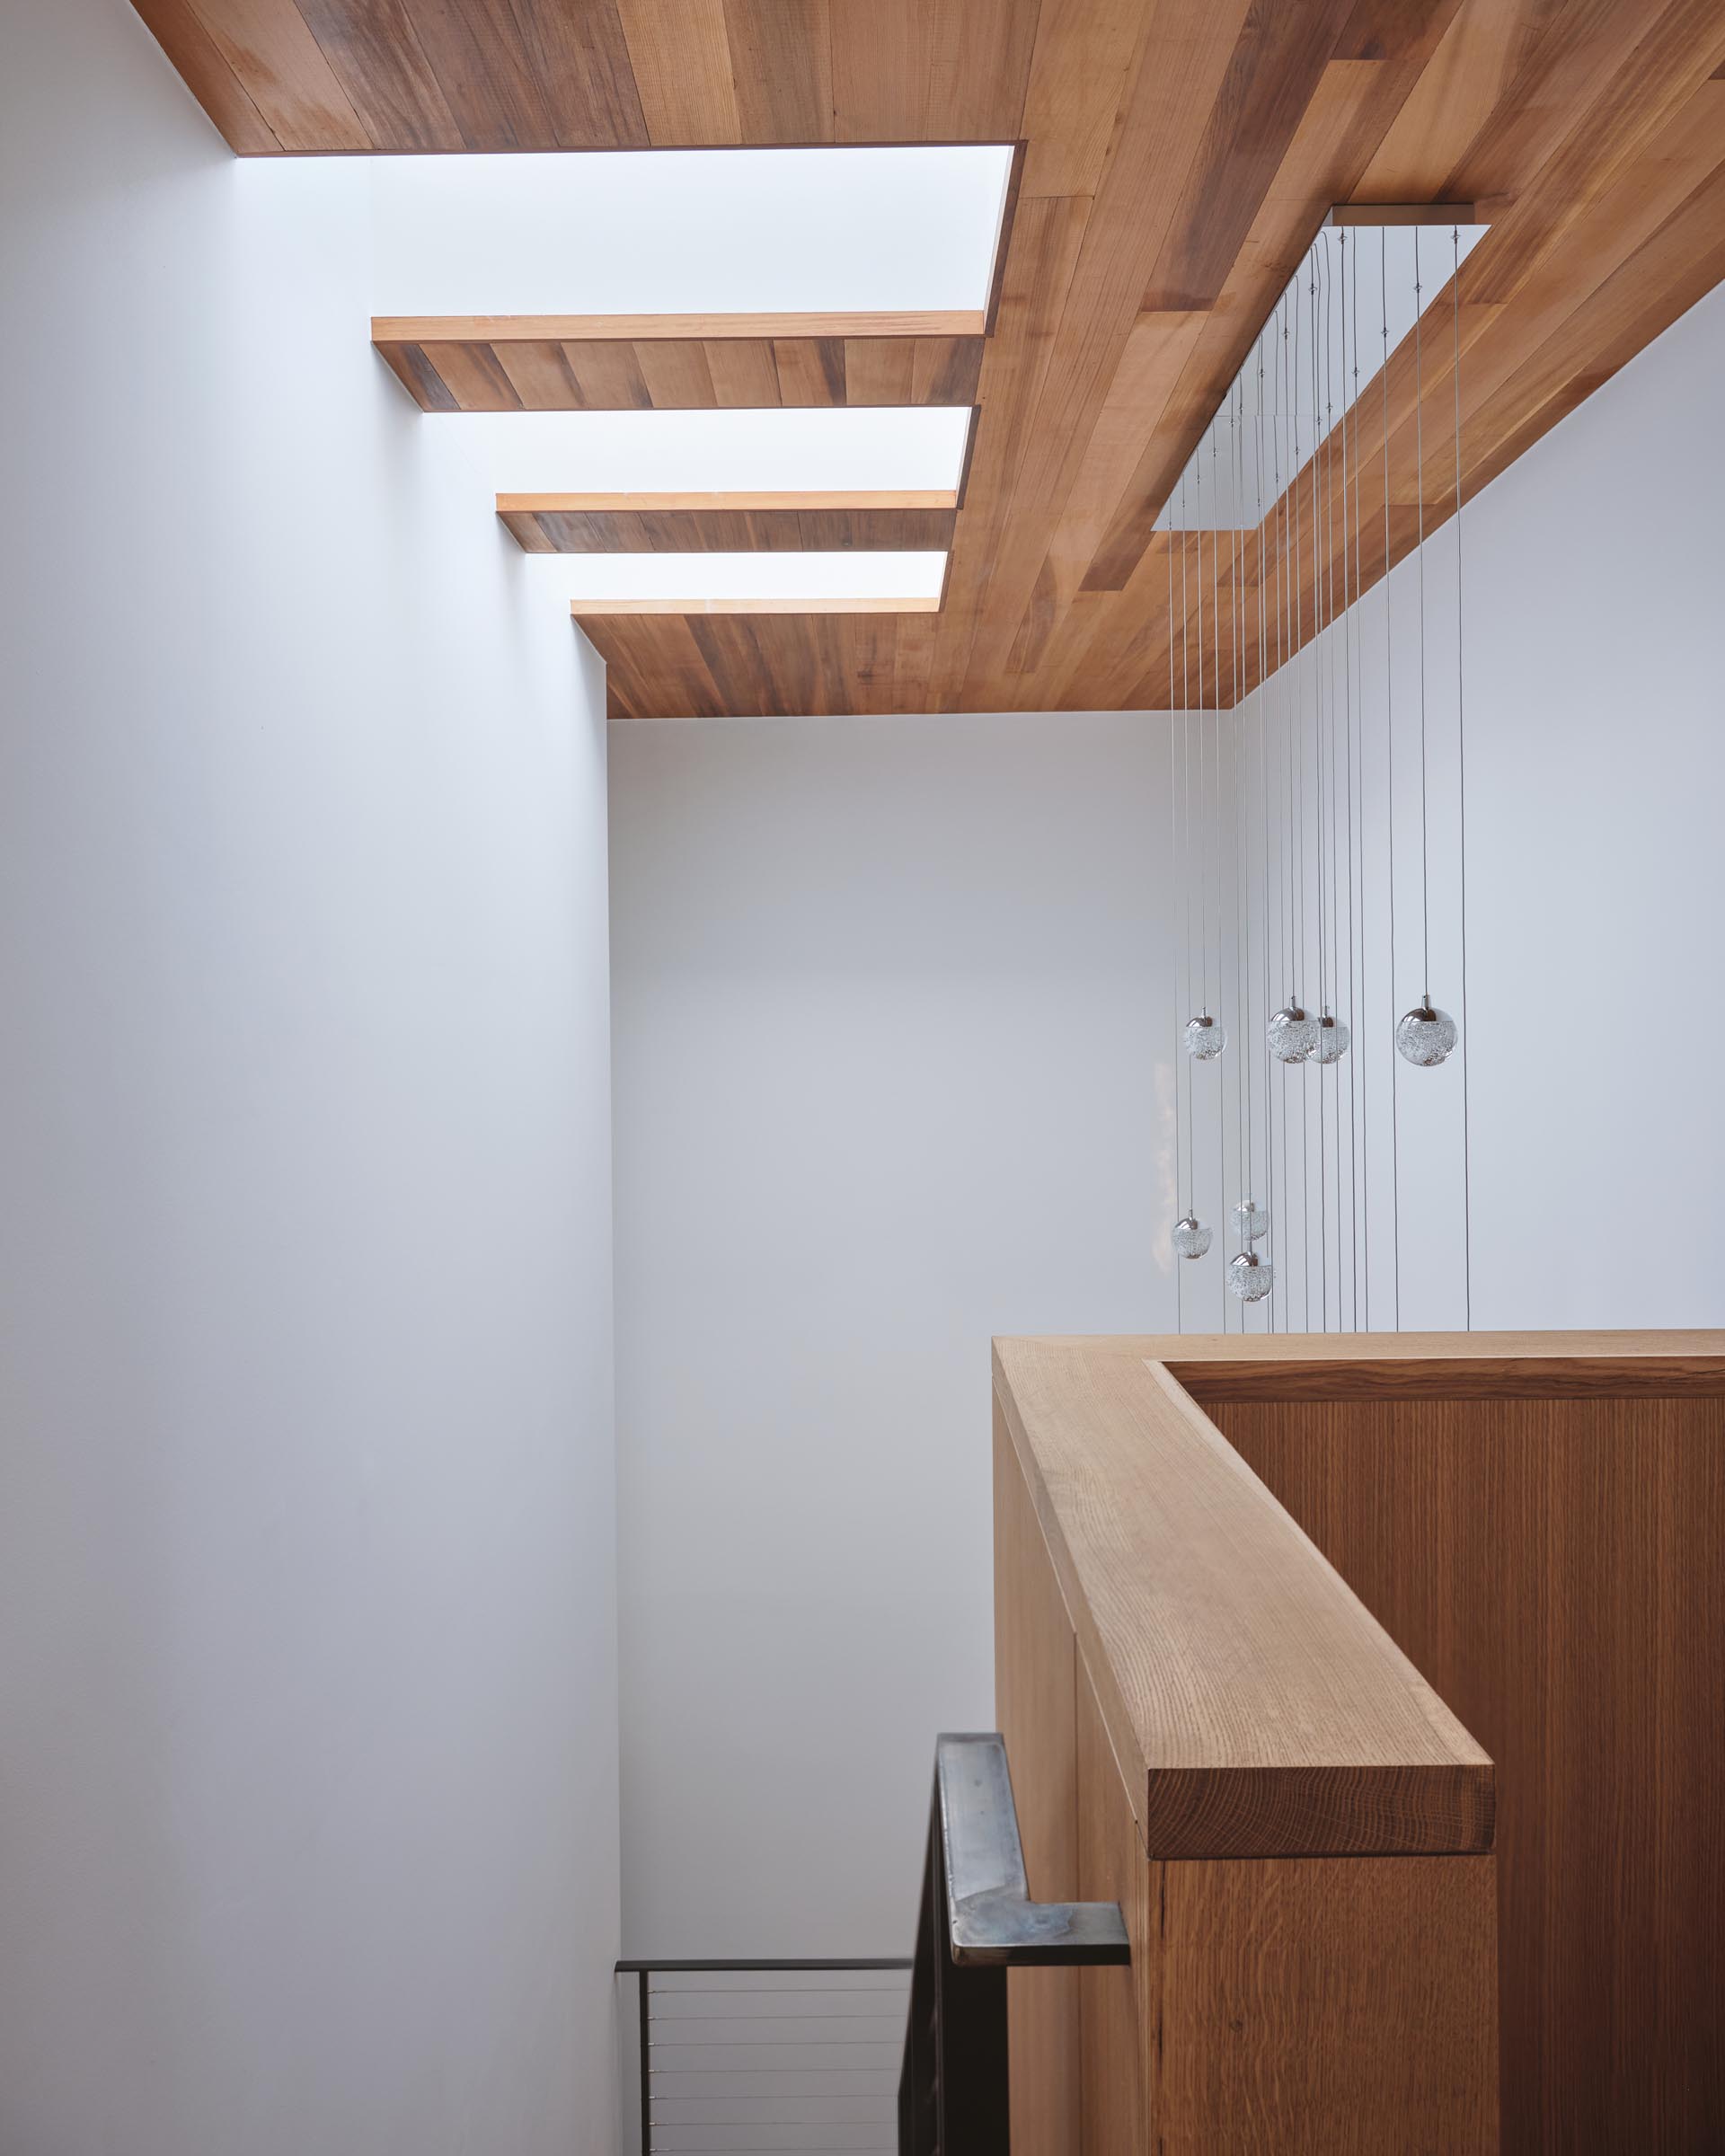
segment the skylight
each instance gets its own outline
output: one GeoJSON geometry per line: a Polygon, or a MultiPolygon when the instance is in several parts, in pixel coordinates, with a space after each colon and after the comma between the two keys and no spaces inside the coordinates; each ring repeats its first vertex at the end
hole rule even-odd
{"type": "Polygon", "coordinates": [[[988,301],[1012,155],[1010,146],[910,146],[372,158],[376,280],[372,312],[382,316],[983,309],[988,301]]]}
{"type": "Polygon", "coordinates": [[[971,414],[969,407],[854,407],[733,411],[561,412],[458,415],[435,423],[459,427],[482,441],[500,493],[748,492],[954,490],[960,483],[971,414]]]}
{"type": "Polygon", "coordinates": [[[938,605],[948,557],[941,552],[912,552],[847,551],[827,552],[595,554],[555,557],[576,612],[677,612],[699,611],[715,603],[776,604],[784,611],[842,608],[933,611],[938,605]]]}

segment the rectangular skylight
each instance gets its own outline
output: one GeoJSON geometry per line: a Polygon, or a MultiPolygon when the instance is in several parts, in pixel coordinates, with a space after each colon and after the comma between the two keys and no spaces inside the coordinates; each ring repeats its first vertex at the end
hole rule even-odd
{"type": "Polygon", "coordinates": [[[590,314],[983,309],[988,302],[1013,151],[1004,145],[902,146],[372,158],[367,161],[373,190],[376,270],[372,312],[377,315],[590,314]]]}
{"type": "Polygon", "coordinates": [[[429,423],[459,429],[477,446],[501,493],[658,493],[922,491],[955,490],[961,479],[972,411],[960,406],[451,414],[429,423]]]}
{"type": "MultiPolygon", "coordinates": [[[[703,611],[735,604],[741,609],[933,611],[938,606],[948,556],[942,552],[859,552],[607,554],[554,557],[576,613],[703,611]]],[[[535,569],[553,559],[541,556],[535,569]]]]}

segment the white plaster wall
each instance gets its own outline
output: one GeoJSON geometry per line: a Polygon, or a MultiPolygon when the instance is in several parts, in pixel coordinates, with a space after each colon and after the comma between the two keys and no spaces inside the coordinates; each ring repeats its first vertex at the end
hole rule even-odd
{"type": "MultiPolygon", "coordinates": [[[[613,941],[627,1938],[636,1953],[892,1953],[907,1946],[933,1734],[991,1720],[987,1334],[1172,1327],[1170,1045],[1179,931],[1169,870],[1169,721],[1158,714],[620,725],[613,729],[613,941]]],[[[1725,1310],[1712,1230],[1725,1204],[1712,1075],[1725,1061],[1725,1002],[1712,987],[1725,712],[1716,652],[1725,444],[1713,408],[1725,354],[1725,295],[1714,295],[1565,420],[1465,512],[1473,1313],[1476,1327],[1721,1324],[1725,1310]]],[[[1418,994],[1413,568],[1395,579],[1397,969],[1390,980],[1384,742],[1365,748],[1359,900],[1379,1021],[1361,1028],[1372,1109],[1373,1327],[1393,1321],[1389,1023],[1418,994]]],[[[1461,1063],[1398,1078],[1402,1325],[1464,1322],[1461,1063]]],[[[1429,558],[1434,994],[1457,1003],[1453,534],[1439,532],[1429,558]]],[[[1224,1303],[1218,1250],[1181,1275],[1188,1329],[1211,1326],[1224,1303]]],[[[1200,1192],[1213,1218],[1234,1176],[1200,1090],[1200,1192]]],[[[1385,641],[1381,599],[1362,607],[1354,646],[1381,712],[1385,641]]]]}
{"type": "Polygon", "coordinates": [[[637,1955],[890,1954],[908,1949],[936,1731],[992,1726],[989,1339],[999,1331],[1168,1326],[1174,1312],[1154,1133],[1166,1127],[1168,982],[1154,926],[1165,905],[1166,734],[1139,714],[643,724],[612,728],[621,1551],[624,1656],[625,1938],[637,1955]]]}
{"type": "Polygon", "coordinates": [[[123,0],[4,1],[0,81],[0,2146],[21,2156],[571,2155],[612,2149],[611,1965],[618,1931],[605,776],[600,670],[497,524],[460,427],[423,419],[369,352],[369,192],[352,166],[234,161],[123,0]]]}

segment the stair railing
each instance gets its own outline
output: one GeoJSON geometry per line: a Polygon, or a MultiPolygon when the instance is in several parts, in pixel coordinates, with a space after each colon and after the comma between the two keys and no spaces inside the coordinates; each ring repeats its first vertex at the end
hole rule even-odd
{"type": "Polygon", "coordinates": [[[1113,1903],[1035,1903],[1030,1895],[1004,1739],[997,1733],[943,1734],[937,1741],[933,1795],[898,2103],[900,2156],[1008,2156],[1010,2145],[1006,1982],[1010,1967],[1123,1965],[1130,1957],[1121,1909],[1113,1903]]]}

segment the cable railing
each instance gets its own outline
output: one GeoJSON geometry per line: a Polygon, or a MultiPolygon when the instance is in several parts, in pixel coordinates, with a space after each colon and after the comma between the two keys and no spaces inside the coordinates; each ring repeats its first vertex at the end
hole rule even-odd
{"type": "Polygon", "coordinates": [[[902,1959],[624,1960],[616,1968],[632,1982],[641,2156],[826,2156],[830,2152],[875,2156],[898,2149],[897,2093],[907,2008],[910,1963],[902,1959]]]}
{"type": "Polygon", "coordinates": [[[939,1740],[915,1959],[624,1960],[615,1966],[633,1984],[641,2156],[1007,2156],[1010,2145],[1005,1980],[1009,1967],[1121,1965],[1130,1957],[1118,1904],[1031,1902],[1003,1738],[989,1733],[942,1736],[939,1740]]]}

